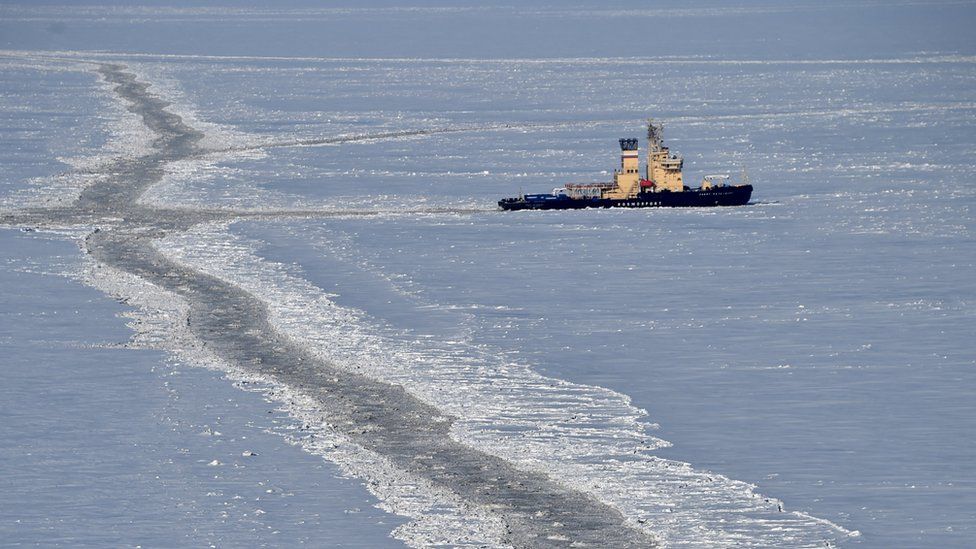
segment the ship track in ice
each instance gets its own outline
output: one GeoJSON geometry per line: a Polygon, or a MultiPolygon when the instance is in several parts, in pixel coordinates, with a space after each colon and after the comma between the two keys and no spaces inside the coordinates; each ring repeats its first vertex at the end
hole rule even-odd
{"type": "MultiPolygon", "coordinates": [[[[118,64],[98,64],[97,70],[129,107],[157,136],[148,155],[116,161],[105,170],[107,177],[85,189],[75,203],[66,207],[0,212],[0,224],[42,227],[104,227],[86,237],[85,248],[97,262],[139,277],[185,299],[189,307],[189,329],[212,353],[235,365],[315,397],[339,433],[355,443],[382,456],[399,469],[457,495],[463,502],[502,521],[505,529],[496,543],[522,547],[535,546],[652,547],[656,543],[648,534],[630,526],[620,512],[586,494],[565,487],[540,474],[522,471],[503,460],[468,447],[450,438],[451,421],[442,419],[437,410],[406,393],[402,388],[350,373],[327,363],[278,333],[269,322],[267,308],[260,300],[232,284],[175,263],[156,250],[151,242],[205,222],[267,216],[276,214],[207,210],[156,209],[137,204],[140,194],[163,177],[165,164],[207,152],[195,145],[204,135],[186,125],[180,117],[168,111],[166,102],[148,92],[148,86],[118,64]]],[[[280,213],[305,217],[317,215],[367,215],[374,212],[320,212],[295,210],[280,213]]]]}

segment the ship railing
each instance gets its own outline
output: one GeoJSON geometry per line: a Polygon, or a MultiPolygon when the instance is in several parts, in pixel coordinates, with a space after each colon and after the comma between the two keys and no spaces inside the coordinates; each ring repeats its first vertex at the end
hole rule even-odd
{"type": "Polygon", "coordinates": [[[601,198],[604,191],[610,190],[615,187],[615,183],[577,183],[563,185],[567,193],[570,197],[579,199],[594,198],[601,198]]]}
{"type": "Polygon", "coordinates": [[[727,174],[711,174],[703,176],[703,183],[707,184],[711,186],[722,187],[731,185],[731,175],[727,174]]]}

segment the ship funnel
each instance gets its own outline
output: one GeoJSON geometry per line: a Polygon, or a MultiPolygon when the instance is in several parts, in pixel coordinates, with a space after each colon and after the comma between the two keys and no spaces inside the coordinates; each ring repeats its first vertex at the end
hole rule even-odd
{"type": "Polygon", "coordinates": [[[638,139],[634,138],[623,138],[619,140],[621,151],[634,151],[638,150],[638,139]]]}
{"type": "Polygon", "coordinates": [[[634,138],[624,138],[619,140],[621,151],[621,172],[627,174],[638,174],[638,139],[634,138]]]}

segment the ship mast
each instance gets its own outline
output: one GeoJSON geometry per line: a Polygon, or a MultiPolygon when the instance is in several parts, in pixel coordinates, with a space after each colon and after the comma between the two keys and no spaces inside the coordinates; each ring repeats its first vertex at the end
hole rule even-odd
{"type": "Polygon", "coordinates": [[[655,124],[653,118],[648,118],[647,136],[648,142],[649,152],[651,151],[655,152],[661,149],[663,142],[663,124],[655,124]]]}
{"type": "Polygon", "coordinates": [[[684,189],[682,172],[683,164],[682,158],[669,152],[669,148],[663,144],[663,124],[655,123],[653,119],[649,117],[647,130],[648,146],[648,158],[646,170],[646,179],[652,181],[655,189],[659,191],[664,190],[675,192],[680,192],[684,189]]]}

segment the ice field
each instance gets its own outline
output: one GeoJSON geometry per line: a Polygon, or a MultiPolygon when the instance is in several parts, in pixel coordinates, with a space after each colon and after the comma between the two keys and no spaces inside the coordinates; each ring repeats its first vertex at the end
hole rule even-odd
{"type": "MultiPolygon", "coordinates": [[[[123,67],[199,135],[200,153],[163,161],[159,179],[137,198],[139,209],[200,217],[185,230],[162,228],[151,249],[183,269],[224,282],[261,302],[276,333],[338,370],[398,387],[443,416],[452,440],[618,511],[627,525],[667,547],[968,547],[976,543],[976,281],[973,207],[976,202],[976,44],[956,30],[976,18],[976,5],[966,2],[906,2],[891,6],[851,2],[783,9],[768,3],[607,11],[594,6],[316,8],[74,8],[66,28],[64,7],[0,6],[0,160],[0,213],[69,205],[85,187],[111,177],[112,161],[150,156],[160,145],[99,71],[105,63],[123,67]],[[666,144],[684,155],[686,181],[726,171],[755,185],[752,204],[737,208],[502,213],[494,205],[502,197],[611,178],[620,137],[641,137],[647,115],[664,122],[666,144]],[[639,27],[668,22],[650,41],[618,48],[600,39],[618,25],[639,27]],[[838,13],[849,20],[828,45],[817,39],[838,13]],[[373,42],[360,27],[376,17],[388,41],[373,42]],[[476,32],[427,34],[477,22],[476,32]],[[917,32],[898,37],[911,21],[917,32]]],[[[332,430],[328,412],[295,388],[214,356],[189,333],[186,301],[84,254],[86,234],[123,229],[126,219],[66,220],[62,227],[12,224],[1,232],[3,292],[0,339],[9,350],[0,410],[0,451],[10,457],[0,509],[2,539],[71,545],[200,543],[353,546],[506,545],[497,515],[332,430]]]]}

